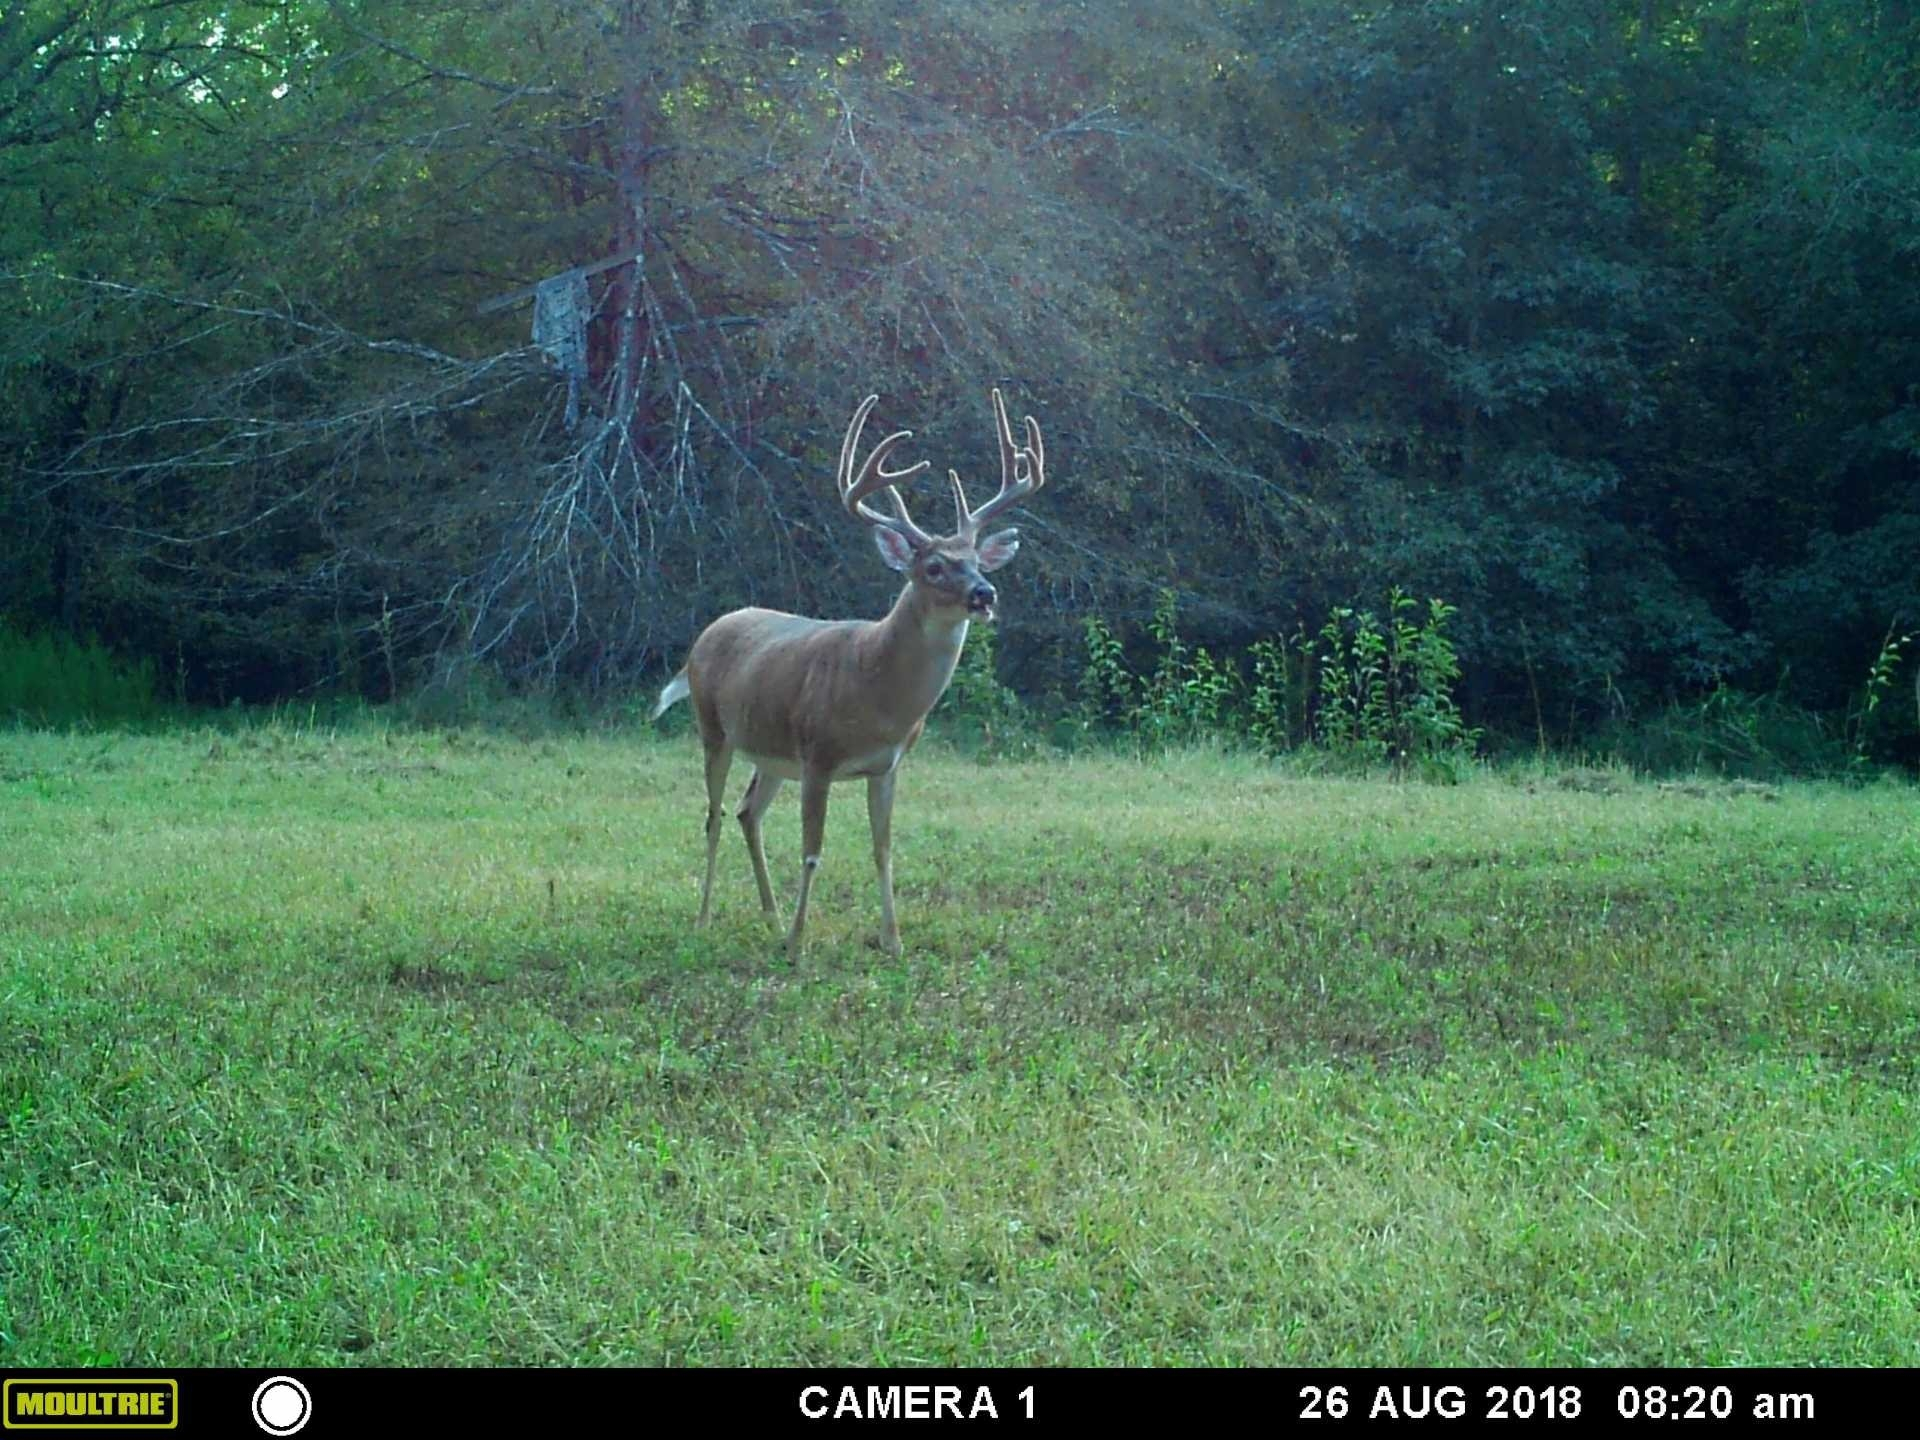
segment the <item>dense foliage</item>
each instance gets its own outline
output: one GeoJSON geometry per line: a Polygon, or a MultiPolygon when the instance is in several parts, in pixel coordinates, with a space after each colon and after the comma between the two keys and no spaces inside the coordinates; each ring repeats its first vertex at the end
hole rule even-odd
{"type": "Polygon", "coordinates": [[[1920,9],[1908,0],[1409,0],[1339,3],[862,0],[798,11],[731,0],[264,0],[17,0],[0,11],[0,614],[22,629],[101,638],[207,701],[344,689],[376,698],[475,665],[513,685],[623,686],[674,656],[714,613],[748,600],[821,613],[879,613],[891,581],[833,503],[828,476],[844,417],[869,390],[928,458],[991,480],[987,385],[1046,425],[1053,485],[1025,513],[996,684],[1074,704],[1092,621],[1136,674],[1156,664],[1155,609],[1170,589],[1196,652],[1251,695],[1287,642],[1406,594],[1447,599],[1464,715],[1447,723],[1561,740],[1737,697],[1822,713],[1829,738],[1913,757],[1913,657],[1889,641],[1920,626],[1920,9]],[[606,260],[581,281],[593,312],[573,383],[529,335],[528,286],[606,260]]]}

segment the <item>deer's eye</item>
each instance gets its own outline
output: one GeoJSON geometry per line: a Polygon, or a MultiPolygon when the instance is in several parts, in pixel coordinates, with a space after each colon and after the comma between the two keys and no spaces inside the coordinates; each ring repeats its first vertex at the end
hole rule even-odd
{"type": "Polygon", "coordinates": [[[943,572],[943,567],[939,561],[933,561],[928,564],[926,568],[926,574],[928,579],[939,579],[943,572]]]}

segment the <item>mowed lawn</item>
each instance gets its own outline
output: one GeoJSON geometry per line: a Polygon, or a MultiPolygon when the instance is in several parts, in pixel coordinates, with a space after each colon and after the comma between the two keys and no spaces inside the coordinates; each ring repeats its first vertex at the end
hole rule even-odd
{"type": "MultiPolygon", "coordinates": [[[[905,957],[870,947],[876,912],[862,788],[836,788],[805,963],[790,968],[758,914],[743,844],[729,819],[713,930],[693,933],[702,851],[698,750],[685,735],[555,739],[276,727],[155,737],[0,732],[0,1365],[91,1363],[1920,1364],[1920,800],[1908,786],[1677,787],[1536,769],[1448,787],[1311,776],[1244,756],[983,765],[929,744],[907,762],[894,850],[905,957]]],[[[769,818],[769,855],[785,905],[797,876],[798,806],[790,786],[769,818]]]]}

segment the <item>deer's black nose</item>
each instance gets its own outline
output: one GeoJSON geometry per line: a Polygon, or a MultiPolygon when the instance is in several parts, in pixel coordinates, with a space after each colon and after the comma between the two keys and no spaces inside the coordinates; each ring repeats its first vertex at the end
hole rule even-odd
{"type": "Polygon", "coordinates": [[[996,601],[996,593],[991,585],[982,582],[974,586],[970,592],[968,602],[971,609],[985,609],[991,607],[996,601]]]}

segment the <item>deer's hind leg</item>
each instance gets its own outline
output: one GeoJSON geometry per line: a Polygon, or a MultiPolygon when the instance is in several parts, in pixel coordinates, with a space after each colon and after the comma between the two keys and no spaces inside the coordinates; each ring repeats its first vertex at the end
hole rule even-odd
{"type": "Polygon", "coordinates": [[[803,952],[805,926],[811,887],[821,860],[828,798],[832,775],[831,769],[808,765],[803,768],[801,783],[802,821],[802,871],[796,907],[787,940],[789,961],[797,961],[803,952]]]}
{"type": "Polygon", "coordinates": [[[731,766],[733,749],[717,726],[708,727],[702,715],[702,736],[705,753],[705,774],[708,802],[706,825],[707,854],[700,910],[696,928],[706,926],[710,917],[711,897],[724,814],[724,789],[731,766]]]}
{"type": "Polygon", "coordinates": [[[896,770],[886,772],[868,779],[868,803],[873,849],[881,902],[881,926],[879,943],[888,954],[898,957],[902,952],[895,913],[891,861],[891,821],[896,770]]]}
{"type": "Polygon", "coordinates": [[[784,783],[782,778],[765,770],[756,768],[737,813],[750,854],[763,913],[769,916],[775,915],[775,903],[764,853],[762,837],[762,819],[784,783]]]}

